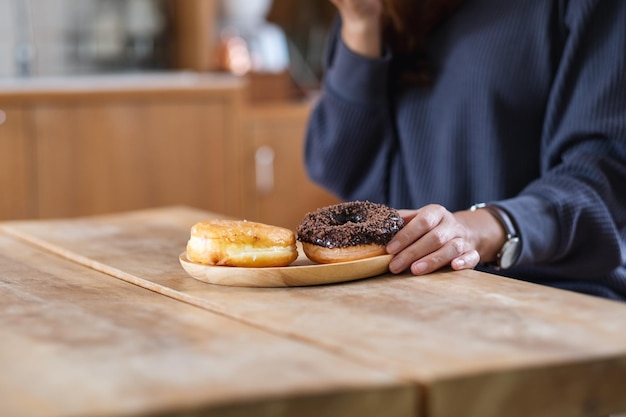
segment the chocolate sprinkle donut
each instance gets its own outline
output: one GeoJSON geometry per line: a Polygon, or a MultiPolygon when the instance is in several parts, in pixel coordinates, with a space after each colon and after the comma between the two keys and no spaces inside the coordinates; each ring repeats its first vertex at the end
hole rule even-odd
{"type": "Polygon", "coordinates": [[[377,244],[383,246],[387,244],[391,239],[404,225],[404,221],[397,211],[385,205],[364,201],[354,201],[328,206],[307,214],[300,224],[297,230],[297,237],[299,241],[325,247],[331,249],[337,247],[342,248],[359,245],[377,244]]]}

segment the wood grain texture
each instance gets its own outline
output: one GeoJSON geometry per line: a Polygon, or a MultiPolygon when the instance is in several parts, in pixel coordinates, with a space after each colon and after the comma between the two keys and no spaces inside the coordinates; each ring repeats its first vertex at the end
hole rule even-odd
{"type": "Polygon", "coordinates": [[[0,415],[9,417],[183,415],[224,416],[385,416],[414,417],[418,392],[407,383],[392,376],[294,339],[273,334],[226,317],[209,312],[110,277],[0,233],[0,370],[0,415]]]}
{"type": "Polygon", "coordinates": [[[324,286],[284,288],[246,288],[209,285],[190,278],[178,264],[178,256],[184,248],[192,224],[214,214],[183,207],[174,207],[140,212],[80,219],[39,222],[10,222],[4,224],[5,230],[75,261],[160,293],[278,334],[288,335],[327,350],[413,381],[421,387],[426,397],[422,415],[436,417],[459,416],[591,416],[626,410],[626,309],[624,304],[472,271],[444,271],[424,277],[382,275],[376,278],[324,286]]]}
{"type": "Polygon", "coordinates": [[[37,141],[39,198],[39,213],[41,217],[63,217],[126,210],[186,202],[196,206],[226,211],[233,208],[229,202],[230,186],[235,187],[227,176],[229,164],[227,142],[234,140],[230,129],[233,115],[223,101],[199,98],[191,99],[113,102],[41,106],[33,110],[37,141]],[[202,192],[210,188],[212,192],[202,192]]]}
{"type": "Polygon", "coordinates": [[[0,123],[0,219],[16,219],[33,218],[36,213],[31,194],[34,190],[34,162],[30,150],[32,146],[29,134],[29,113],[20,105],[6,105],[0,101],[0,110],[4,116],[4,122],[0,123]]]}
{"type": "Polygon", "coordinates": [[[241,213],[240,130],[245,83],[242,79],[227,75],[187,73],[173,73],[71,77],[62,78],[46,77],[29,79],[18,83],[0,82],[0,108],[10,109],[8,120],[0,126],[0,190],[6,198],[0,200],[0,219],[69,217],[122,211],[173,204],[185,204],[221,212],[241,213]]]}
{"type": "Polygon", "coordinates": [[[215,60],[219,33],[218,17],[219,13],[219,3],[214,0],[188,0],[184,1],[174,0],[167,0],[166,2],[172,14],[174,41],[173,61],[176,68],[198,71],[200,72],[214,70],[216,66],[215,60]]]}

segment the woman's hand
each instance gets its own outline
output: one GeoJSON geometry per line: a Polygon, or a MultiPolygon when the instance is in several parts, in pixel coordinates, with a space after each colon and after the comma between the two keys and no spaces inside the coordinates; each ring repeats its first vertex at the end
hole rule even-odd
{"type": "Polygon", "coordinates": [[[415,275],[427,274],[448,265],[457,270],[475,268],[480,261],[490,262],[494,260],[505,239],[505,233],[499,222],[486,210],[451,212],[439,205],[429,205],[417,210],[401,210],[400,214],[405,219],[405,225],[387,245],[387,252],[395,255],[389,266],[391,273],[400,273],[408,269],[415,275]]]}
{"type": "Polygon", "coordinates": [[[381,20],[383,12],[383,0],[329,0],[337,7],[342,19],[342,38],[347,47],[356,53],[369,57],[379,57],[382,51],[381,28],[381,20]]]}

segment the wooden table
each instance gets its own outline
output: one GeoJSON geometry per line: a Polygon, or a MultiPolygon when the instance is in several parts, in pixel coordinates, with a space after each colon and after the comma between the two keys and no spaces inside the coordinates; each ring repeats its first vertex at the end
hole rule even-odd
{"type": "Polygon", "coordinates": [[[193,223],[216,215],[186,207],[165,208],[76,219],[6,222],[0,225],[0,330],[4,336],[0,349],[0,415],[48,416],[123,415],[157,412],[165,414],[192,409],[212,415],[299,416],[425,416],[432,417],[599,416],[626,411],[626,308],[624,304],[471,271],[444,271],[423,277],[385,275],[374,278],[324,286],[281,288],[251,288],[210,285],[188,277],[178,262],[193,223]]]}

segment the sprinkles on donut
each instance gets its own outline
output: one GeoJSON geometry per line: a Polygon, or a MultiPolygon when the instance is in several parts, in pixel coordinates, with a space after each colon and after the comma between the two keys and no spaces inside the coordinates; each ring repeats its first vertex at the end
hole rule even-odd
{"type": "Polygon", "coordinates": [[[404,226],[404,222],[398,211],[385,205],[366,201],[351,201],[324,207],[306,214],[297,229],[297,238],[301,243],[306,256],[313,261],[319,263],[327,263],[342,262],[366,258],[386,254],[385,246],[398,231],[404,226]]]}

